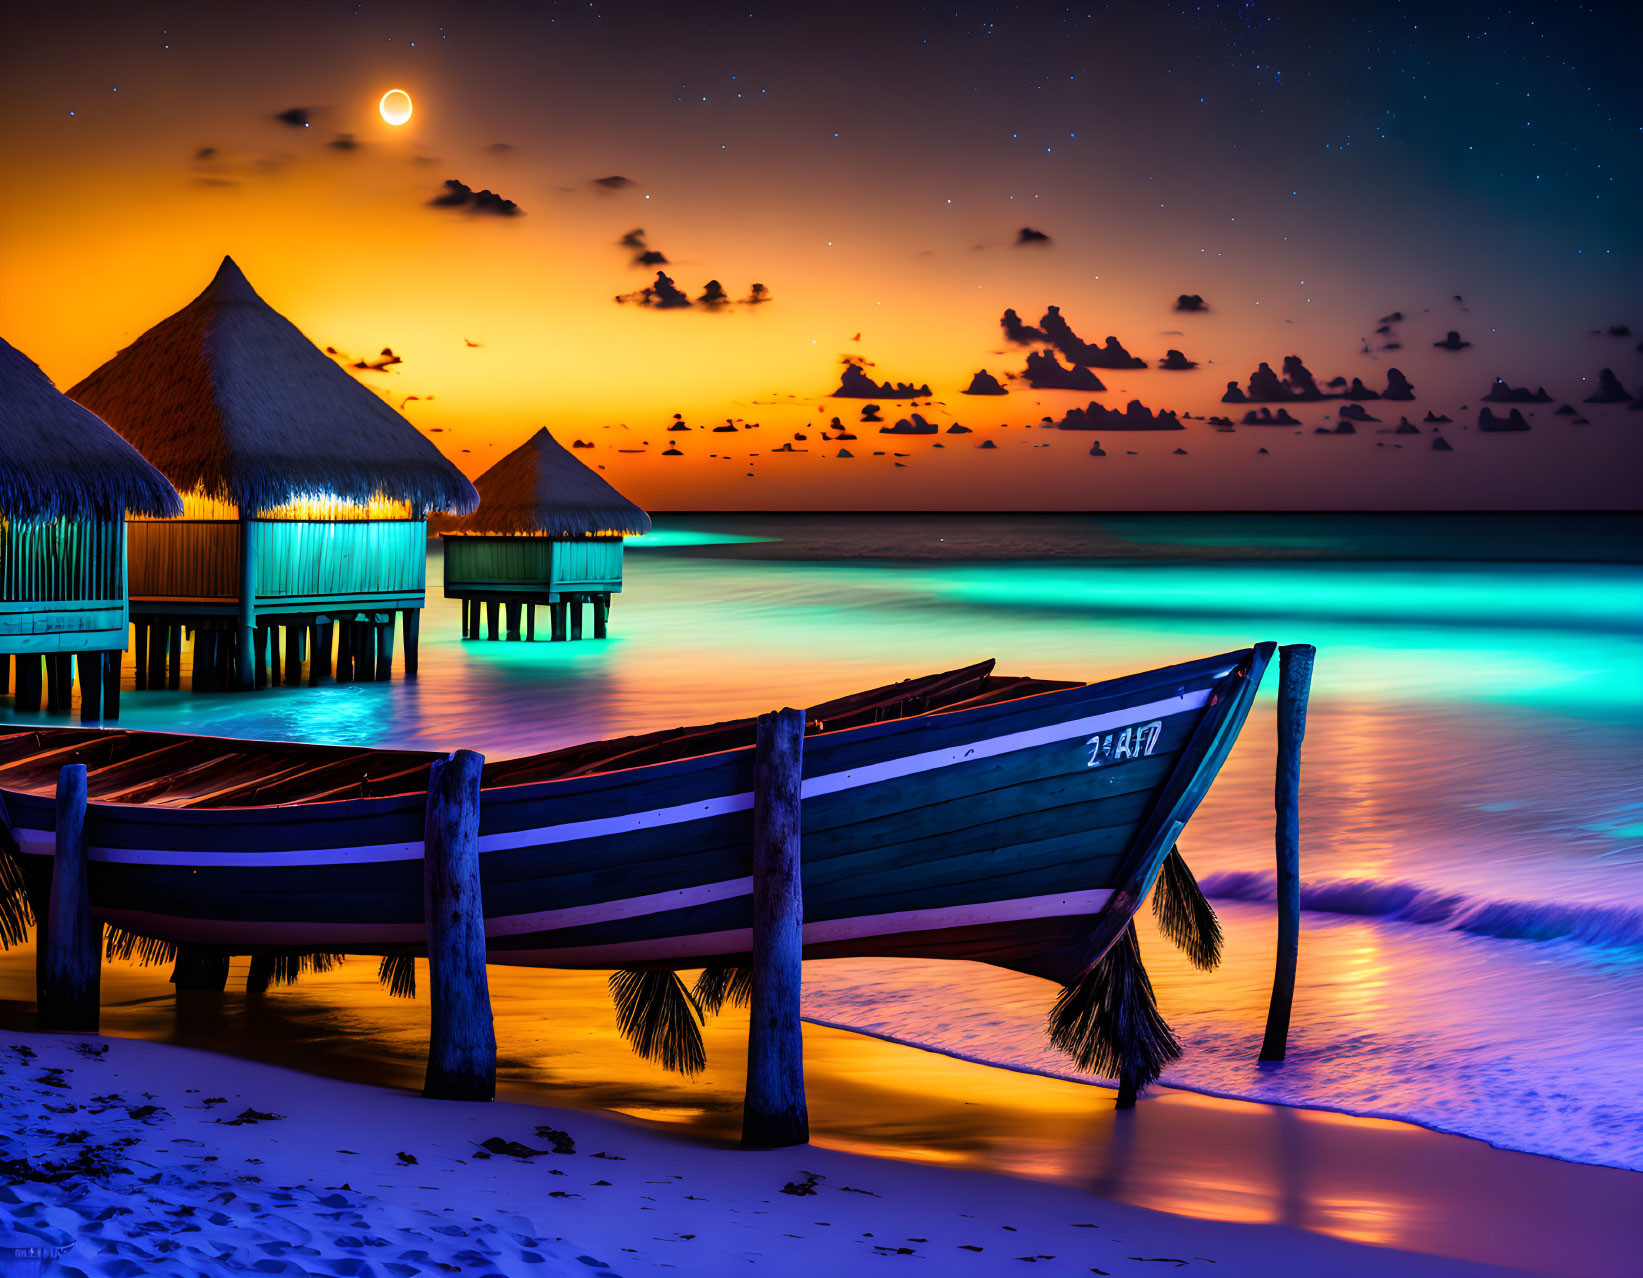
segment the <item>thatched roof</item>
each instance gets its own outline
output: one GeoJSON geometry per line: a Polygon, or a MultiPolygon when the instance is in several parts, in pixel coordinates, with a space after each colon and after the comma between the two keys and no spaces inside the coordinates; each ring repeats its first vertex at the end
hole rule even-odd
{"type": "Polygon", "coordinates": [[[405,419],[358,382],[259,297],[232,260],[226,257],[211,284],[191,304],[159,323],[68,392],[73,398],[100,415],[167,475],[181,492],[200,490],[218,500],[234,502],[243,511],[263,510],[315,493],[328,492],[351,501],[366,502],[379,495],[436,510],[473,510],[478,496],[463,474],[405,419]]]}
{"type": "Polygon", "coordinates": [[[179,496],[164,476],[96,415],[59,392],[47,376],[27,357],[0,338],[0,515],[8,519],[121,518],[127,512],[157,516],[178,515],[182,509],[179,496]]]}
{"type": "Polygon", "coordinates": [[[553,536],[642,535],[652,530],[649,516],[555,440],[544,427],[522,445],[498,461],[475,481],[481,503],[474,514],[437,521],[439,531],[465,533],[532,533],[553,536]]]}

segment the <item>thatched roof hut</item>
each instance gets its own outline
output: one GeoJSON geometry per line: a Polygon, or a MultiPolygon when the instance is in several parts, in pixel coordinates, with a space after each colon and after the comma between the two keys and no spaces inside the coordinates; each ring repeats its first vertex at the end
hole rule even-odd
{"type": "Polygon", "coordinates": [[[533,535],[560,538],[644,535],[652,530],[649,516],[558,442],[545,427],[540,429],[526,442],[493,465],[476,482],[480,500],[477,512],[438,520],[435,527],[446,534],[533,535]]]}
{"type": "Polygon", "coordinates": [[[153,516],[175,516],[183,510],[178,496],[166,477],[93,413],[58,391],[48,377],[27,357],[0,338],[0,516],[8,520],[119,519],[129,512],[153,516]]]}
{"type": "Polygon", "coordinates": [[[354,379],[257,294],[231,258],[225,258],[210,285],[186,307],[160,322],[69,391],[71,397],[105,419],[185,493],[197,491],[251,514],[319,493],[362,504],[383,496],[427,509],[466,512],[478,504],[473,485],[413,425],[354,379]]]}

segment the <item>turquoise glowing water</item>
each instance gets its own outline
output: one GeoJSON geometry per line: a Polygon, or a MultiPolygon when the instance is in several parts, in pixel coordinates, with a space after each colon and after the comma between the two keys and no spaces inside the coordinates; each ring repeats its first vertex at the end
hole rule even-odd
{"type": "MultiPolygon", "coordinates": [[[[662,518],[651,542],[631,547],[608,642],[463,643],[456,608],[441,598],[438,547],[432,552],[418,681],[269,690],[250,696],[127,694],[122,725],[229,735],[481,750],[494,758],[611,735],[748,714],[995,656],[1002,672],[1095,679],[1267,640],[1313,642],[1319,651],[1305,761],[1303,873],[1310,884],[1291,1060],[1281,1071],[1254,1067],[1270,974],[1271,687],[1182,845],[1194,869],[1223,903],[1229,961],[1209,978],[1191,972],[1147,930],[1142,939],[1163,1003],[1189,1050],[1168,1080],[1205,1090],[1400,1117],[1564,1157],[1643,1168],[1643,618],[1643,538],[1638,520],[1541,517],[690,517],[662,518]]],[[[1049,991],[1038,981],[963,964],[816,963],[807,968],[807,1009],[816,1017],[1019,1068],[1067,1073],[1038,1033],[1049,991]]]]}

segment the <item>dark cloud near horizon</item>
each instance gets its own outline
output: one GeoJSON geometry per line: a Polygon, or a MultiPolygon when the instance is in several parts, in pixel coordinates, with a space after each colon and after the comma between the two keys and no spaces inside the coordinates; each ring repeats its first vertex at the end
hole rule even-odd
{"type": "Polygon", "coordinates": [[[325,145],[329,148],[341,151],[353,151],[359,149],[361,145],[352,133],[340,133],[325,145]]]}
{"type": "Polygon", "coordinates": [[[481,150],[483,154],[499,156],[513,153],[518,148],[508,143],[499,141],[488,145],[481,150]]]}
{"type": "Polygon", "coordinates": [[[1014,309],[1005,309],[1000,321],[1006,340],[1018,345],[1030,345],[1049,342],[1048,336],[1040,330],[1024,323],[1014,309]]]}
{"type": "Polygon", "coordinates": [[[1089,368],[1080,365],[1062,366],[1052,350],[1039,350],[1028,355],[1023,375],[1033,388],[1100,392],[1106,389],[1100,380],[1089,368]]]}
{"type": "Polygon", "coordinates": [[[1161,409],[1156,415],[1138,400],[1131,400],[1124,410],[1110,409],[1092,400],[1086,408],[1071,408],[1054,426],[1061,430],[1091,430],[1142,431],[1177,430],[1184,429],[1175,412],[1161,409]]]}
{"type": "Polygon", "coordinates": [[[1118,370],[1148,367],[1146,361],[1131,355],[1114,336],[1109,335],[1100,347],[1080,338],[1061,314],[1059,307],[1051,305],[1039,322],[1039,328],[1069,362],[1088,367],[1118,370]]]}
{"type": "Polygon", "coordinates": [[[507,217],[518,216],[522,211],[514,201],[506,199],[487,189],[476,190],[455,179],[447,179],[444,184],[444,191],[427,202],[432,207],[465,209],[472,213],[478,213],[507,217]]]}
{"type": "Polygon", "coordinates": [[[1045,247],[1052,243],[1052,238],[1046,233],[1031,227],[1024,226],[1019,229],[1015,243],[1015,247],[1031,246],[1045,247]]]}
{"type": "Polygon", "coordinates": [[[624,176],[614,174],[589,180],[592,185],[602,190],[612,192],[630,189],[638,184],[632,180],[624,176]]]}
{"type": "Polygon", "coordinates": [[[1201,295],[1193,294],[1180,294],[1177,299],[1173,310],[1180,312],[1203,312],[1209,309],[1201,295]]]}
{"type": "Polygon", "coordinates": [[[276,113],[273,118],[277,121],[294,128],[310,128],[312,108],[302,107],[293,107],[276,113]]]}
{"type": "Polygon", "coordinates": [[[1158,362],[1158,367],[1163,370],[1174,371],[1185,371],[1198,367],[1198,362],[1187,358],[1180,350],[1171,348],[1167,352],[1165,357],[1158,362]]]}
{"type": "Polygon", "coordinates": [[[658,309],[683,309],[692,305],[688,295],[677,287],[674,280],[663,272],[658,270],[654,283],[633,293],[617,295],[615,301],[620,304],[633,303],[658,309]]]}
{"type": "MultiPolygon", "coordinates": [[[[875,399],[923,399],[932,396],[928,383],[917,386],[910,383],[876,383],[862,371],[861,364],[847,359],[842,372],[840,386],[831,393],[832,397],[875,399]]],[[[863,420],[873,420],[867,417],[864,408],[863,420]]]]}

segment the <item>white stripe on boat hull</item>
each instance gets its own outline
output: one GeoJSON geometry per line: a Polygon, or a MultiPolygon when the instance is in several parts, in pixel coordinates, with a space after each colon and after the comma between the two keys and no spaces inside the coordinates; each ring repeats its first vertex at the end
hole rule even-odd
{"type": "MultiPolygon", "coordinates": [[[[99,921],[184,942],[238,945],[367,946],[421,943],[425,938],[424,925],[203,920],[100,907],[94,912],[99,921]]],[[[846,942],[899,934],[1036,919],[1089,916],[1103,908],[1112,894],[1107,888],[944,907],[907,910],[803,924],[803,941],[808,945],[846,942]]],[[[751,927],[691,935],[566,948],[492,952],[491,961],[515,965],[612,967],[627,963],[679,960],[751,951],[751,927]]],[[[718,892],[717,900],[751,893],[751,880],[729,880],[680,893],[665,893],[557,911],[486,919],[487,937],[519,935],[546,929],[540,921],[555,916],[576,916],[573,922],[551,922],[553,928],[624,919],[681,907],[677,897],[718,892]]]]}
{"type": "MultiPolygon", "coordinates": [[[[1205,707],[1211,694],[1205,690],[959,746],[907,756],[851,770],[806,778],[801,789],[804,798],[815,798],[951,766],[1096,734],[1151,719],[1165,718],[1205,707]]],[[[421,841],[321,849],[242,852],[161,850],[91,847],[90,859],[112,863],[203,868],[208,867],[268,868],[420,860],[424,852],[421,841]]],[[[744,793],[636,813],[566,823],[538,829],[483,835],[479,839],[480,853],[528,848],[628,833],[752,809],[753,794],[744,793]]],[[[52,833],[21,827],[16,833],[26,852],[51,856],[55,847],[52,833]]]]}

